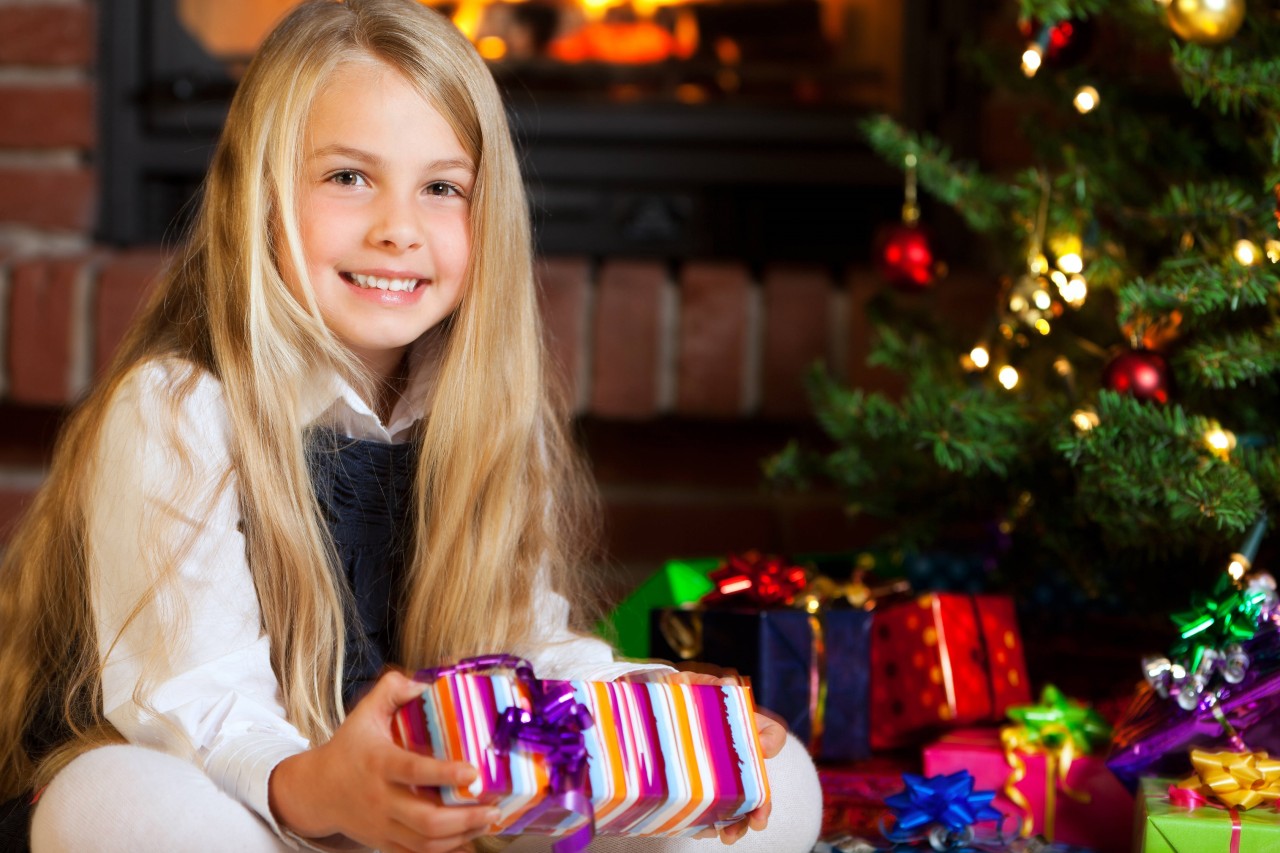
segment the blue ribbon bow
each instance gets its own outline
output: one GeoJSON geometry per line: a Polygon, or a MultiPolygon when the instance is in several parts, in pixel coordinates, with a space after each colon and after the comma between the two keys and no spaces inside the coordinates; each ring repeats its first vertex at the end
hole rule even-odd
{"type": "Polygon", "coordinates": [[[974,777],[965,770],[953,774],[925,777],[904,773],[905,790],[884,799],[896,818],[895,825],[883,833],[894,844],[927,841],[935,850],[959,852],[970,848],[975,836],[973,824],[986,821],[1003,821],[1003,814],[991,806],[995,791],[974,791],[974,777]]]}

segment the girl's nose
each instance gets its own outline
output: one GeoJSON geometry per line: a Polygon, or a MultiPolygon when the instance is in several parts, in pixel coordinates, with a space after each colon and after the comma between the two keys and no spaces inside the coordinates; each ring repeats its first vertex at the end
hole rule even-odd
{"type": "Polygon", "coordinates": [[[369,240],[377,246],[403,251],[420,247],[424,241],[425,229],[420,212],[412,202],[393,197],[387,195],[378,207],[377,214],[369,233],[369,240]]]}

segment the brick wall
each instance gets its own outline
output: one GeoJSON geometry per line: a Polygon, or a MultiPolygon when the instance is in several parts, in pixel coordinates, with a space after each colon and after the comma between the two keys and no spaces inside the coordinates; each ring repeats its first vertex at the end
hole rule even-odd
{"type": "MultiPolygon", "coordinates": [[[[867,271],[778,266],[750,269],[732,262],[690,262],[674,265],[648,260],[552,257],[541,259],[539,270],[551,347],[573,390],[582,436],[605,494],[608,544],[615,561],[637,573],[672,554],[713,553],[754,546],[786,550],[839,547],[858,534],[846,525],[837,500],[819,496],[783,503],[760,489],[760,459],[811,428],[799,376],[819,357],[858,385],[872,380],[860,367],[867,343],[864,303],[882,285],[867,271]]],[[[98,189],[94,171],[94,4],[83,0],[0,0],[0,421],[0,542],[39,484],[60,419],[103,367],[163,259],[158,249],[120,250],[93,244],[98,189]]],[[[987,304],[971,295],[981,282],[941,287],[936,297],[955,311],[987,304]]]]}

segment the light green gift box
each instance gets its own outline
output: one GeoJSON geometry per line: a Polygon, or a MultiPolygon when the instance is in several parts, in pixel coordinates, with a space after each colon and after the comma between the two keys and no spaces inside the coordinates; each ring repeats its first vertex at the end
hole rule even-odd
{"type": "Polygon", "coordinates": [[[1280,813],[1269,803],[1247,810],[1234,810],[1208,805],[1193,809],[1173,805],[1169,800],[1168,788],[1177,781],[1169,779],[1143,778],[1139,793],[1138,831],[1140,842],[1136,849],[1145,853],[1255,853],[1273,853],[1280,850],[1280,813]],[[1232,846],[1236,823],[1239,827],[1238,846],[1232,846]]]}
{"type": "Polygon", "coordinates": [[[620,654],[627,658],[648,658],[650,654],[649,629],[649,612],[654,609],[696,603],[716,586],[707,576],[724,562],[721,558],[671,560],[643,582],[617,606],[599,628],[598,633],[615,643],[620,654]]]}

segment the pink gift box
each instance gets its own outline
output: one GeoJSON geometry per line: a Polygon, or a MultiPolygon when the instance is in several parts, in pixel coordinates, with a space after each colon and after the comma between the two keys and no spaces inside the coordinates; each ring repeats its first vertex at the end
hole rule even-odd
{"type": "MultiPolygon", "coordinates": [[[[1133,832],[1134,797],[1108,768],[1100,756],[1076,756],[1071,763],[1064,788],[1047,756],[1041,753],[1018,752],[1025,765],[1025,777],[1014,786],[1027,801],[1033,819],[1032,834],[1042,834],[1051,841],[1090,848],[1100,853],[1128,853],[1133,832]],[[1050,803],[1053,809],[1051,826],[1048,818],[1050,803]]],[[[1007,761],[998,728],[967,728],[955,731],[926,746],[923,752],[923,773],[929,776],[967,770],[974,776],[976,789],[997,791],[993,806],[1008,816],[1006,831],[1017,832],[1026,813],[1004,794],[1006,784],[1015,770],[1007,761]]]]}

